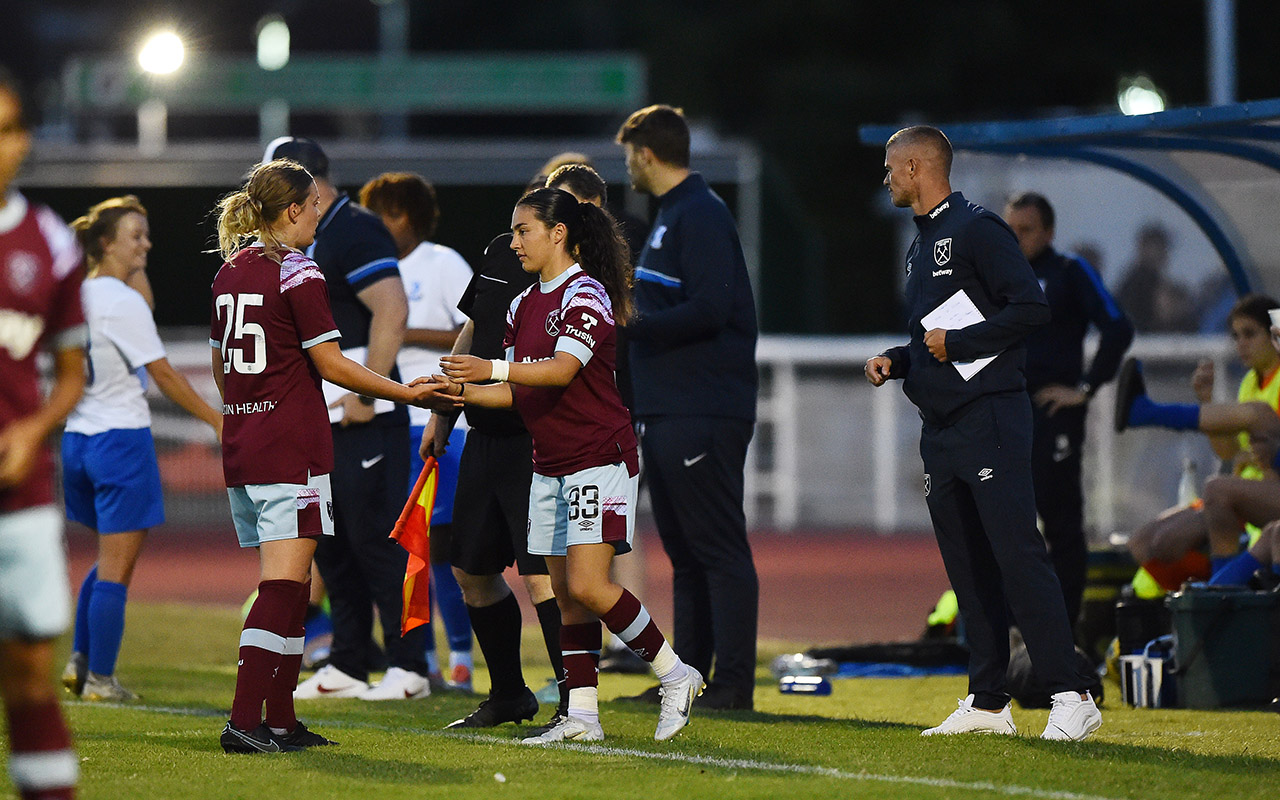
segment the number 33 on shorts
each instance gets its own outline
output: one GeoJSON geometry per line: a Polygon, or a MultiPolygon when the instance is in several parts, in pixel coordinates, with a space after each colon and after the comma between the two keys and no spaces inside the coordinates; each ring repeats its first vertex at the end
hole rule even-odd
{"type": "Polygon", "coordinates": [[[638,476],[631,476],[623,463],[587,468],[569,475],[554,477],[535,474],[531,486],[529,524],[529,553],[541,555],[565,555],[570,545],[609,542],[622,554],[630,550],[634,532],[634,511],[638,489],[638,476]]]}

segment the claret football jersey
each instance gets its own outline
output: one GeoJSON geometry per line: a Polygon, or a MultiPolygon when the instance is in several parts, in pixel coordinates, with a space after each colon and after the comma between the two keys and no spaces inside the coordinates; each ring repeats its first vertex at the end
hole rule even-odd
{"type": "Polygon", "coordinates": [[[616,333],[611,304],[604,286],[575,265],[549,283],[537,282],[514,300],[509,310],[505,343],[509,360],[526,362],[552,358],[556,352],[567,352],[584,365],[567,387],[530,387],[511,384],[515,407],[532,435],[535,472],[555,478],[592,467],[624,462],[633,476],[638,472],[635,438],[629,413],[622,402],[615,379],[616,333]]]}
{"type": "Polygon", "coordinates": [[[220,350],[224,375],[224,403],[223,464],[228,487],[268,483],[306,483],[309,476],[331,473],[333,467],[333,443],[319,374],[305,350],[340,336],[331,314],[325,278],[312,260],[300,253],[289,252],[280,264],[266,256],[260,244],[243,249],[221,267],[213,283],[211,346],[220,350]]]}
{"type": "MultiPolygon", "coordinates": [[[[80,294],[82,280],[81,255],[71,229],[48,208],[31,204],[20,194],[11,191],[0,211],[0,428],[37,412],[43,403],[35,357],[43,344],[56,348],[85,346],[87,339],[80,294]]],[[[53,503],[53,461],[47,447],[42,446],[30,475],[23,483],[0,491],[0,513],[53,503]]]]}

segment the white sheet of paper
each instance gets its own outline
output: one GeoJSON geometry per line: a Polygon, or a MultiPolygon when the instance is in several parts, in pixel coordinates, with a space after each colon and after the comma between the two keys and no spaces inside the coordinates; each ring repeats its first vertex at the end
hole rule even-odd
{"type": "MultiPolygon", "coordinates": [[[[964,290],[959,290],[922,319],[921,324],[926,331],[934,329],[955,330],[986,320],[964,290]]],[[[997,358],[998,354],[967,362],[951,362],[957,371],[966,382],[997,358]]]]}

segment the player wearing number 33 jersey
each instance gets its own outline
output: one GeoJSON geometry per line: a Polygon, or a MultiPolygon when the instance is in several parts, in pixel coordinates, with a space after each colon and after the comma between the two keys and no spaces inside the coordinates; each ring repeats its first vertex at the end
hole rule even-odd
{"type": "Polygon", "coordinates": [[[305,350],[322,342],[339,339],[339,332],[331,314],[326,283],[321,271],[311,259],[297,252],[286,252],[281,263],[267,257],[260,242],[237,252],[218,272],[211,287],[214,300],[210,344],[222,351],[225,384],[223,454],[227,487],[274,483],[307,484],[309,476],[326,475],[333,471],[334,457],[327,410],[321,389],[321,376],[305,350]]]}
{"type": "Polygon", "coordinates": [[[638,474],[637,446],[628,411],[622,402],[615,378],[616,336],[612,307],[605,287],[575,264],[551,282],[538,282],[514,300],[508,312],[505,345],[509,361],[528,362],[552,358],[557,351],[567,352],[584,365],[576,377],[566,387],[534,387],[511,384],[514,403],[532,436],[534,470],[541,475],[559,477],[592,467],[623,463],[631,476],[638,474]]]}

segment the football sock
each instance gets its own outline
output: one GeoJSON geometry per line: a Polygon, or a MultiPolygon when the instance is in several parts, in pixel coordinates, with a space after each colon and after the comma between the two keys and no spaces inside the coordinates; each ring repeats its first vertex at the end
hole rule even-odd
{"type": "Polygon", "coordinates": [[[1165,562],[1153,559],[1142,565],[1151,575],[1161,587],[1168,591],[1177,591],[1185,580],[1205,580],[1212,574],[1210,560],[1204,553],[1194,550],[1188,552],[1177,561],[1165,562]]]}
{"type": "Polygon", "coordinates": [[[25,800],[71,800],[78,777],[79,760],[72,748],[70,734],[56,700],[33,703],[7,703],[6,708],[9,736],[9,772],[21,798],[25,800]]]}
{"type": "Polygon", "coordinates": [[[564,675],[564,667],[560,643],[561,618],[556,599],[552,598],[535,605],[550,663],[559,688],[560,696],[558,711],[565,712],[568,704],[568,689],[564,675]]]}
{"type": "Polygon", "coordinates": [[[560,626],[560,637],[566,685],[568,689],[568,711],[569,715],[592,721],[598,721],[598,668],[602,638],[602,631],[599,621],[560,626]]]}
{"type": "Polygon", "coordinates": [[[678,679],[684,676],[683,665],[666,642],[661,632],[639,600],[627,590],[623,589],[621,596],[611,609],[600,617],[606,626],[638,656],[651,664],[660,680],[678,679]]]}
{"type": "Polygon", "coordinates": [[[297,725],[293,695],[297,685],[302,662],[305,638],[305,617],[307,613],[307,600],[310,588],[308,583],[300,583],[295,601],[295,607],[285,640],[285,648],[265,699],[265,723],[273,729],[283,729],[284,733],[294,730],[297,725]]]}
{"type": "Polygon", "coordinates": [[[452,679],[460,667],[465,669],[468,676],[473,672],[473,661],[472,654],[470,650],[465,651],[451,651],[449,662],[449,678],[452,679]]]}
{"type": "Polygon", "coordinates": [[[467,610],[476,640],[485,659],[490,675],[492,696],[510,697],[519,693],[525,686],[520,661],[520,641],[522,622],[519,605],[514,595],[509,592],[503,599],[489,606],[479,607],[468,606],[467,610]]]}
{"type": "Polygon", "coordinates": [[[1235,585],[1242,586],[1247,585],[1254,573],[1264,565],[1247,550],[1228,560],[1224,564],[1218,565],[1209,581],[1213,585],[1235,585]]]}
{"type": "Polygon", "coordinates": [[[431,564],[432,588],[437,608],[443,621],[450,651],[470,651],[472,646],[472,632],[468,612],[451,566],[446,564],[431,564]]]}
{"type": "Polygon", "coordinates": [[[89,671],[102,676],[109,676],[114,674],[124,632],[126,603],[128,588],[123,584],[102,580],[95,580],[89,603],[88,616],[90,631],[87,654],[89,671]]]}
{"type": "Polygon", "coordinates": [[[83,581],[78,594],[72,648],[73,652],[87,655],[89,646],[90,638],[89,608],[92,595],[93,586],[97,578],[97,564],[87,573],[83,581]]]}
{"type": "Polygon", "coordinates": [[[258,596],[246,618],[240,640],[236,687],[232,705],[231,724],[242,731],[253,731],[262,721],[262,708],[287,647],[288,635],[296,615],[296,603],[301,583],[283,580],[269,580],[259,583],[258,596]]]}
{"type": "Polygon", "coordinates": [[[1131,427],[1153,426],[1181,430],[1198,431],[1200,416],[1200,406],[1195,404],[1157,403],[1144,394],[1136,397],[1130,407],[1128,423],[1131,427]]]}

